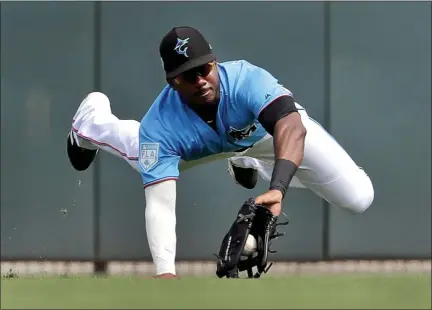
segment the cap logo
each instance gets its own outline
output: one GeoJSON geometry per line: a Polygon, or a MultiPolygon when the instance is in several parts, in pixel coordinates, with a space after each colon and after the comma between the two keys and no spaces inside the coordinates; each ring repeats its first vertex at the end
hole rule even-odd
{"type": "Polygon", "coordinates": [[[186,47],[186,44],[188,44],[189,38],[184,39],[184,40],[177,38],[177,43],[174,49],[179,55],[183,55],[186,57],[190,57],[187,55],[187,51],[188,47],[186,47]]]}

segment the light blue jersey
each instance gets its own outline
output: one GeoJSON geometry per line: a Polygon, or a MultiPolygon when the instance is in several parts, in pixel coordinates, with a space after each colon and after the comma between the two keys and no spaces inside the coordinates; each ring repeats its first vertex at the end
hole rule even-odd
{"type": "Polygon", "coordinates": [[[259,114],[266,106],[277,98],[284,95],[293,95],[290,91],[285,88],[267,71],[243,60],[222,63],[218,63],[220,83],[220,101],[217,114],[217,132],[213,129],[192,110],[182,102],[177,92],[168,85],[162,91],[141,121],[139,136],[139,160],[140,172],[145,186],[169,179],[179,179],[179,160],[191,161],[219,153],[237,151],[251,146],[268,134],[258,121],[259,114]]]}

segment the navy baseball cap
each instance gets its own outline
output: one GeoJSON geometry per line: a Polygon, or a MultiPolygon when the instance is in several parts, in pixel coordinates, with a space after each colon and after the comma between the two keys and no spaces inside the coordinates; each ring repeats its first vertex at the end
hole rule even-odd
{"type": "Polygon", "coordinates": [[[183,26],[173,28],[164,36],[160,44],[159,50],[165,72],[167,78],[173,78],[178,75],[193,68],[206,64],[216,59],[212,52],[211,46],[200,32],[192,27],[183,26]]]}

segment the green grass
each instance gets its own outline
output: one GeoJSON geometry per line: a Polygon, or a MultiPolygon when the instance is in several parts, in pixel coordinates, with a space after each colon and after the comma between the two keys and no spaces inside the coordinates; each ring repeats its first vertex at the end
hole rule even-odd
{"type": "Polygon", "coordinates": [[[276,278],[266,277],[259,279],[241,279],[235,280],[211,278],[184,278],[177,280],[144,279],[137,277],[115,277],[39,278],[20,278],[2,279],[1,288],[1,309],[24,308],[64,309],[103,308],[120,309],[147,308],[160,309],[165,308],[182,309],[274,309],[329,308],[398,309],[431,309],[431,275],[321,275],[319,276],[289,276],[276,278]]]}

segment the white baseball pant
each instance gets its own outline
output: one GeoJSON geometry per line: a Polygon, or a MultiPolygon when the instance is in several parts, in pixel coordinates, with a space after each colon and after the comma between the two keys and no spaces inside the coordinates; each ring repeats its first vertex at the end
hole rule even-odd
{"type": "MultiPolygon", "coordinates": [[[[357,165],[343,148],[317,122],[310,118],[305,110],[299,110],[303,123],[307,131],[303,160],[289,187],[307,188],[334,206],[347,210],[353,213],[362,213],[372,204],[374,197],[374,191],[372,183],[367,174],[357,165]]],[[[91,149],[101,149],[123,159],[139,172],[138,156],[139,132],[140,123],[134,120],[119,120],[111,111],[110,101],[106,95],[98,92],[92,92],[84,99],[78,109],[73,119],[72,130],[80,147],[91,149]]],[[[233,165],[245,168],[255,168],[263,180],[270,181],[274,163],[273,138],[269,134],[251,148],[241,153],[226,153],[214,155],[199,160],[188,162],[180,161],[179,171],[183,171],[198,165],[221,159],[228,159],[228,171],[234,177],[231,167],[233,165]]]]}

